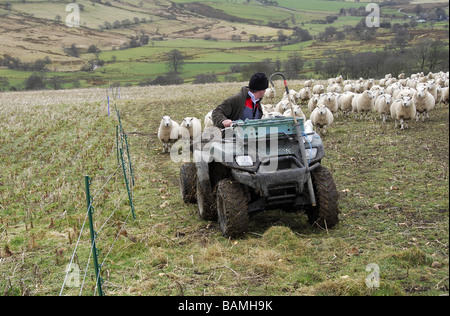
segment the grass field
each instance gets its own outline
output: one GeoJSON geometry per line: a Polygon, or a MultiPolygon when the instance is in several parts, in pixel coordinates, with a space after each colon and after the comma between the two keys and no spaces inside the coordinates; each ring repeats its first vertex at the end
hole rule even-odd
{"type": "MultiPolygon", "coordinates": [[[[304,215],[279,211],[263,212],[251,218],[249,233],[242,239],[232,240],[222,237],[217,223],[198,219],[196,205],[186,205],[181,200],[178,185],[180,163],[172,162],[157,139],[156,133],[161,115],[171,115],[178,123],[186,116],[202,117],[226,97],[238,90],[243,83],[216,84],[136,88],[121,88],[121,98],[113,103],[120,109],[123,127],[127,133],[136,182],[133,191],[137,220],[131,219],[122,175],[118,171],[115,149],[116,114],[107,115],[106,91],[102,89],[8,93],[0,93],[0,156],[2,168],[0,175],[0,294],[8,295],[93,295],[95,286],[92,258],[88,267],[84,287],[62,287],[68,264],[80,236],[75,259],[83,279],[89,257],[90,241],[87,226],[81,234],[86,214],[84,175],[91,175],[95,210],[94,217],[103,268],[104,290],[107,295],[154,295],[158,296],[193,295],[337,295],[341,296],[368,295],[448,295],[449,281],[448,243],[449,235],[449,106],[436,107],[426,122],[411,122],[408,130],[395,129],[391,119],[385,125],[374,115],[367,121],[338,117],[323,138],[326,154],[323,163],[333,174],[340,196],[340,224],[326,232],[312,228],[304,215]],[[380,288],[368,288],[365,283],[370,271],[365,269],[371,263],[380,268],[380,288]]],[[[303,82],[291,81],[289,87],[298,90],[303,82]]],[[[282,94],[281,83],[277,83],[277,93],[282,94]]]]}

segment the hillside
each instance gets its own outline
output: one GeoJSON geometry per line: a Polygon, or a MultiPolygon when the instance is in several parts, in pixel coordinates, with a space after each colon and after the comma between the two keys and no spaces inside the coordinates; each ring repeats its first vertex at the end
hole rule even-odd
{"type": "MultiPolygon", "coordinates": [[[[11,88],[24,89],[23,82],[36,70],[13,65],[31,63],[47,58],[50,62],[44,66],[47,78],[57,78],[61,83],[58,88],[121,85],[135,85],[168,73],[166,57],[170,50],[176,49],[182,52],[186,59],[186,66],[179,75],[187,82],[193,82],[198,74],[215,73],[219,81],[232,81],[241,79],[242,73],[230,71],[230,67],[269,60],[284,62],[293,54],[300,54],[305,62],[305,75],[314,76],[314,62],[318,59],[326,59],[332,51],[348,50],[352,52],[383,50],[397,34],[392,28],[381,27],[368,39],[362,39],[349,31],[368,14],[364,9],[366,3],[349,1],[302,1],[280,0],[274,5],[264,5],[262,1],[246,0],[212,0],[202,1],[180,0],[77,0],[81,27],[68,27],[66,21],[74,11],[66,11],[66,7],[72,0],[11,0],[0,4],[0,61],[7,56],[13,58],[14,62],[0,68],[0,76],[7,79],[11,88]]],[[[390,25],[410,23],[410,18],[419,16],[414,11],[419,3],[423,13],[430,14],[441,8],[448,14],[448,2],[414,1],[407,5],[385,5],[381,7],[382,21],[390,25]]],[[[448,21],[444,22],[416,25],[410,28],[411,37],[408,45],[412,45],[425,36],[431,39],[448,41],[448,21]]],[[[53,88],[47,83],[46,88],[53,88]]]]}

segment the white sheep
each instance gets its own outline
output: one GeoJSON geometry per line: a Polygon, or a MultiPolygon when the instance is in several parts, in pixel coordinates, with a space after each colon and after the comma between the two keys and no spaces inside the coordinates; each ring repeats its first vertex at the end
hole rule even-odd
{"type": "Polygon", "coordinates": [[[204,121],[204,127],[205,129],[209,127],[214,126],[214,124],[212,118],[212,114],[213,110],[209,111],[205,116],[204,121]]]}
{"type": "Polygon", "coordinates": [[[389,94],[381,94],[375,99],[374,106],[375,111],[379,113],[380,117],[383,121],[384,124],[387,118],[390,114],[390,109],[392,101],[392,96],[389,94]]]}
{"type": "Polygon", "coordinates": [[[335,93],[329,92],[325,94],[322,94],[318,102],[318,106],[319,104],[323,104],[334,114],[332,115],[337,115],[338,111],[338,104],[336,98],[337,94],[335,93]]]}
{"type": "Polygon", "coordinates": [[[306,80],[304,83],[304,87],[308,87],[311,88],[313,83],[316,81],[313,79],[309,79],[311,80],[306,80]]]}
{"type": "Polygon", "coordinates": [[[435,104],[437,104],[439,102],[437,94],[437,90],[438,86],[436,84],[434,79],[432,80],[427,81],[427,86],[428,92],[432,94],[432,95],[435,99],[435,104]]]}
{"type": "Polygon", "coordinates": [[[275,107],[275,111],[283,114],[290,106],[289,101],[288,99],[282,99],[275,107]]]}
{"type": "MultiPolygon", "coordinates": [[[[296,105],[297,106],[293,106],[293,109],[296,117],[299,117],[304,119],[302,120],[306,120],[306,118],[300,107],[296,105]]],[[[293,115],[291,110],[290,108],[284,112],[283,115],[283,116],[288,117],[293,117],[293,115]]]]}
{"type": "Polygon", "coordinates": [[[264,95],[264,97],[268,99],[273,99],[271,100],[275,99],[276,95],[276,91],[274,87],[268,87],[265,92],[264,95]]]}
{"type": "Polygon", "coordinates": [[[300,89],[300,91],[298,93],[300,102],[305,102],[311,98],[312,93],[311,88],[307,87],[300,89]]]}
{"type": "Polygon", "coordinates": [[[401,130],[408,128],[407,122],[415,118],[416,116],[416,108],[413,99],[410,97],[401,95],[400,98],[392,102],[390,110],[391,116],[395,121],[395,127],[397,127],[399,121],[401,130]]]}
{"type": "Polygon", "coordinates": [[[354,92],[356,91],[356,87],[354,83],[346,83],[348,84],[344,85],[343,92],[354,92]]]}
{"type": "Polygon", "coordinates": [[[162,142],[163,146],[163,153],[168,152],[170,151],[171,145],[179,139],[180,127],[178,123],[174,121],[168,116],[163,116],[159,127],[157,135],[158,139],[162,142]]]}
{"type": "Polygon", "coordinates": [[[182,137],[186,137],[189,136],[191,140],[196,138],[201,135],[201,123],[199,119],[194,117],[185,117],[181,123],[180,126],[180,133],[182,137]]]}
{"type": "Polygon", "coordinates": [[[310,116],[311,123],[316,127],[319,132],[321,132],[321,128],[325,134],[326,128],[332,124],[334,119],[332,112],[323,104],[319,104],[313,111],[310,116]]]}
{"type": "Polygon", "coordinates": [[[280,116],[283,116],[283,114],[279,112],[275,112],[276,111],[272,112],[265,112],[262,117],[262,119],[273,118],[280,116]]]}
{"type": "MultiPolygon", "coordinates": [[[[298,91],[296,91],[292,89],[289,90],[289,95],[290,99],[294,105],[295,104],[299,101],[298,100],[299,96],[297,92],[298,91]]],[[[282,100],[285,99],[287,99],[287,92],[284,92],[282,100]]]]}
{"type": "Polygon", "coordinates": [[[314,86],[313,85],[312,92],[314,94],[321,94],[325,92],[325,89],[323,85],[319,84],[314,86]]]}
{"type": "Polygon", "coordinates": [[[379,85],[373,85],[370,89],[370,90],[373,94],[374,96],[374,100],[376,100],[376,98],[380,95],[385,93],[385,89],[379,85]]]}
{"type": "Polygon", "coordinates": [[[353,111],[352,110],[352,101],[355,95],[355,93],[348,91],[342,94],[338,95],[336,100],[339,108],[347,118],[349,112],[353,111]]]}
{"type": "Polygon", "coordinates": [[[326,92],[333,92],[340,93],[342,90],[341,86],[339,84],[336,83],[329,85],[326,90],[328,91],[326,92]]]}
{"type": "Polygon", "coordinates": [[[445,105],[449,105],[449,87],[447,86],[448,87],[444,87],[442,91],[442,103],[447,104],[445,105]]]}
{"type": "Polygon", "coordinates": [[[375,80],[373,78],[369,78],[371,79],[366,80],[363,84],[365,90],[370,90],[372,86],[376,85],[375,84],[375,80]]]}
{"type": "Polygon", "coordinates": [[[318,94],[314,94],[310,99],[308,102],[308,109],[311,113],[315,108],[320,98],[320,95],[318,94]]]}
{"type": "Polygon", "coordinates": [[[408,87],[403,87],[405,88],[397,89],[394,92],[393,90],[392,96],[395,100],[396,99],[400,98],[400,95],[407,96],[409,96],[411,99],[417,91],[418,90],[408,87]]]}
{"type": "Polygon", "coordinates": [[[429,117],[429,113],[435,106],[435,102],[434,98],[431,93],[428,92],[427,89],[423,88],[419,88],[417,92],[413,97],[413,101],[416,108],[416,120],[417,122],[422,114],[422,121],[426,120],[425,119],[425,115],[428,119],[429,117]]]}
{"type": "Polygon", "coordinates": [[[360,94],[356,94],[352,100],[352,111],[356,113],[355,118],[357,118],[359,113],[360,115],[361,113],[360,119],[364,118],[363,117],[364,112],[367,120],[367,117],[368,113],[372,110],[373,104],[373,95],[371,91],[367,90],[365,90],[360,94]]]}
{"type": "Polygon", "coordinates": [[[263,113],[266,113],[273,112],[275,108],[276,107],[272,104],[261,104],[261,106],[263,113]]]}

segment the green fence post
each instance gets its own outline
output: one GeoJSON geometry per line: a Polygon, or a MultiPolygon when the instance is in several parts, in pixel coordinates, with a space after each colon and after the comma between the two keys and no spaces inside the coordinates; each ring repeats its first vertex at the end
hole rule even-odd
{"type": "Polygon", "coordinates": [[[120,155],[122,163],[122,166],[124,177],[127,190],[130,204],[133,217],[134,220],[135,218],[135,211],[132,198],[131,192],[129,186],[128,180],[127,178],[125,165],[123,157],[123,151],[120,147],[120,155]]]}
{"type": "Polygon", "coordinates": [[[98,280],[96,281],[99,293],[99,296],[103,296],[102,285],[102,281],[100,275],[100,269],[98,263],[96,244],[95,240],[96,238],[96,233],[94,230],[94,225],[92,215],[94,211],[94,210],[91,203],[90,188],[90,182],[89,177],[87,174],[85,177],[86,195],[89,219],[90,232],[92,248],[94,262],[96,278],[98,280]]]}
{"type": "Polygon", "coordinates": [[[134,186],[134,176],[133,172],[132,165],[129,152],[129,148],[128,144],[127,135],[124,133],[125,142],[127,153],[128,160],[130,172],[131,182],[131,186],[134,186]]]}

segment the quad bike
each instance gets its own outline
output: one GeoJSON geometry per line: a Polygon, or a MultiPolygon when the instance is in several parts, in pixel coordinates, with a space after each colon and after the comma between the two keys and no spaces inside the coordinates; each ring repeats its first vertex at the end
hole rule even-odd
{"type": "MultiPolygon", "coordinates": [[[[320,165],[325,153],[321,137],[311,129],[305,132],[304,119],[293,117],[278,117],[270,119],[235,121],[231,128],[223,130],[220,139],[202,141],[194,152],[194,162],[188,162],[182,165],[180,171],[180,188],[184,203],[197,203],[200,218],[206,220],[218,220],[223,236],[235,238],[246,233],[250,215],[266,210],[276,209],[300,211],[305,211],[309,221],[313,225],[326,229],[333,227],[339,222],[338,193],[330,170],[320,165]]],[[[272,76],[283,75],[286,91],[289,92],[283,73],[275,73],[268,79],[272,85],[272,76]]]]}

